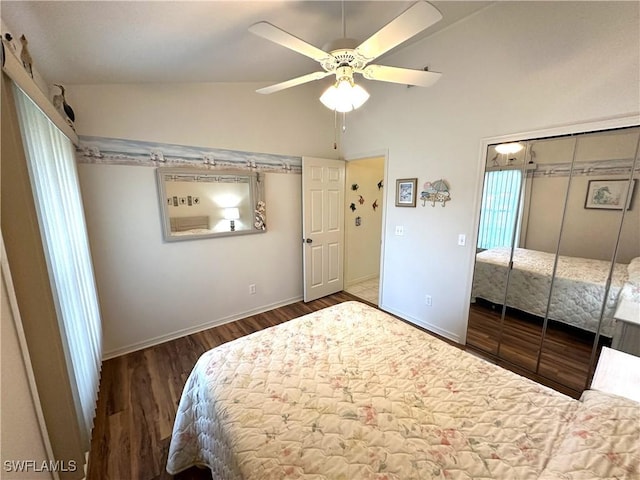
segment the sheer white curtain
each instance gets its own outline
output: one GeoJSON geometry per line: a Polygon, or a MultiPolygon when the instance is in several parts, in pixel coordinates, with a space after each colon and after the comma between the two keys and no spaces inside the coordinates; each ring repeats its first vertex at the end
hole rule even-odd
{"type": "Polygon", "coordinates": [[[102,351],[102,336],[100,315],[75,160],[74,145],[22,91],[14,85],[16,104],[40,227],[45,254],[68,367],[81,429],[90,439],[98,391],[102,351]]]}

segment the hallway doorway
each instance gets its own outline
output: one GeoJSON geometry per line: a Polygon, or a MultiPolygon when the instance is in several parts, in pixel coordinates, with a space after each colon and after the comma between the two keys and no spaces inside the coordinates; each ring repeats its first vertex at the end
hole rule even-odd
{"type": "Polygon", "coordinates": [[[345,210],[345,255],[344,290],[374,305],[379,305],[379,290],[384,190],[384,156],[377,156],[347,161],[346,166],[345,210]]]}

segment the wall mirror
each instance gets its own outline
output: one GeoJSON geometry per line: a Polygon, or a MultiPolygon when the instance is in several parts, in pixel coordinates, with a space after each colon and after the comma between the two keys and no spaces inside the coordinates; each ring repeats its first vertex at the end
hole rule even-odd
{"type": "Polygon", "coordinates": [[[182,168],[157,168],[157,179],[164,240],[175,241],[259,233],[266,231],[266,216],[264,194],[264,175],[257,172],[212,171],[182,168]]]}
{"type": "Polygon", "coordinates": [[[637,193],[640,176],[640,126],[490,145],[487,150],[467,339],[470,347],[545,378],[553,386],[562,386],[578,396],[588,385],[602,345],[640,355],[640,239],[640,202],[637,193]]]}

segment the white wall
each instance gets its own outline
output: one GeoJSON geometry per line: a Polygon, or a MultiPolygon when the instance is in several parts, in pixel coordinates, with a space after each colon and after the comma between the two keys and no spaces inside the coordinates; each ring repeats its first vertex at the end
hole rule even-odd
{"type": "Polygon", "coordinates": [[[463,343],[465,338],[481,175],[481,140],[485,138],[595,120],[618,115],[637,113],[639,108],[639,6],[637,2],[497,2],[491,7],[385,59],[384,64],[414,68],[429,67],[444,74],[437,84],[427,89],[362,81],[372,97],[360,110],[351,115],[344,143],[346,158],[358,152],[389,148],[386,224],[381,307],[463,343]],[[394,208],[393,202],[395,178],[418,177],[420,186],[427,180],[443,178],[450,183],[452,200],[443,207],[394,208]],[[456,245],[459,233],[467,234],[467,246],[456,245]],[[404,225],[404,236],[394,236],[395,225],[404,225]],[[433,297],[433,306],[428,308],[423,300],[426,293],[433,297]]]}
{"type": "Polygon", "coordinates": [[[3,261],[3,272],[0,276],[1,362],[1,371],[0,422],[2,426],[0,439],[2,468],[1,478],[22,479],[54,479],[52,472],[36,472],[49,458],[40,426],[36,409],[40,405],[35,403],[30,388],[31,365],[25,363],[21,344],[15,322],[21,320],[14,315],[10,300],[15,297],[12,286],[5,283],[10,276],[9,272],[4,272],[5,265],[3,261]],[[5,464],[5,462],[17,461],[34,461],[37,469],[31,464],[29,470],[15,471],[21,467],[14,463],[5,464]]]}
{"type": "MultiPolygon", "coordinates": [[[[168,243],[163,243],[154,168],[146,167],[80,164],[79,171],[103,317],[105,356],[111,356],[196,330],[210,324],[219,323],[300,299],[302,295],[301,204],[301,176],[294,174],[266,174],[267,233],[262,234],[168,243]],[[256,295],[249,295],[249,284],[256,284],[256,295]]],[[[99,85],[69,86],[67,96],[76,113],[78,134],[301,156],[308,155],[336,158],[333,148],[333,115],[318,102],[317,86],[302,87],[270,96],[257,95],[253,84],[207,84],[155,85],[99,85]]]]}

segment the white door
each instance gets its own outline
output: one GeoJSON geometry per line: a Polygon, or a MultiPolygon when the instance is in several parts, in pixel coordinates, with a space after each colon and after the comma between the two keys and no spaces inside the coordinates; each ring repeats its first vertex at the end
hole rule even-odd
{"type": "Polygon", "coordinates": [[[303,243],[304,301],[306,302],[338,292],[343,289],[344,221],[345,161],[307,157],[303,157],[302,165],[303,213],[303,243]]]}

